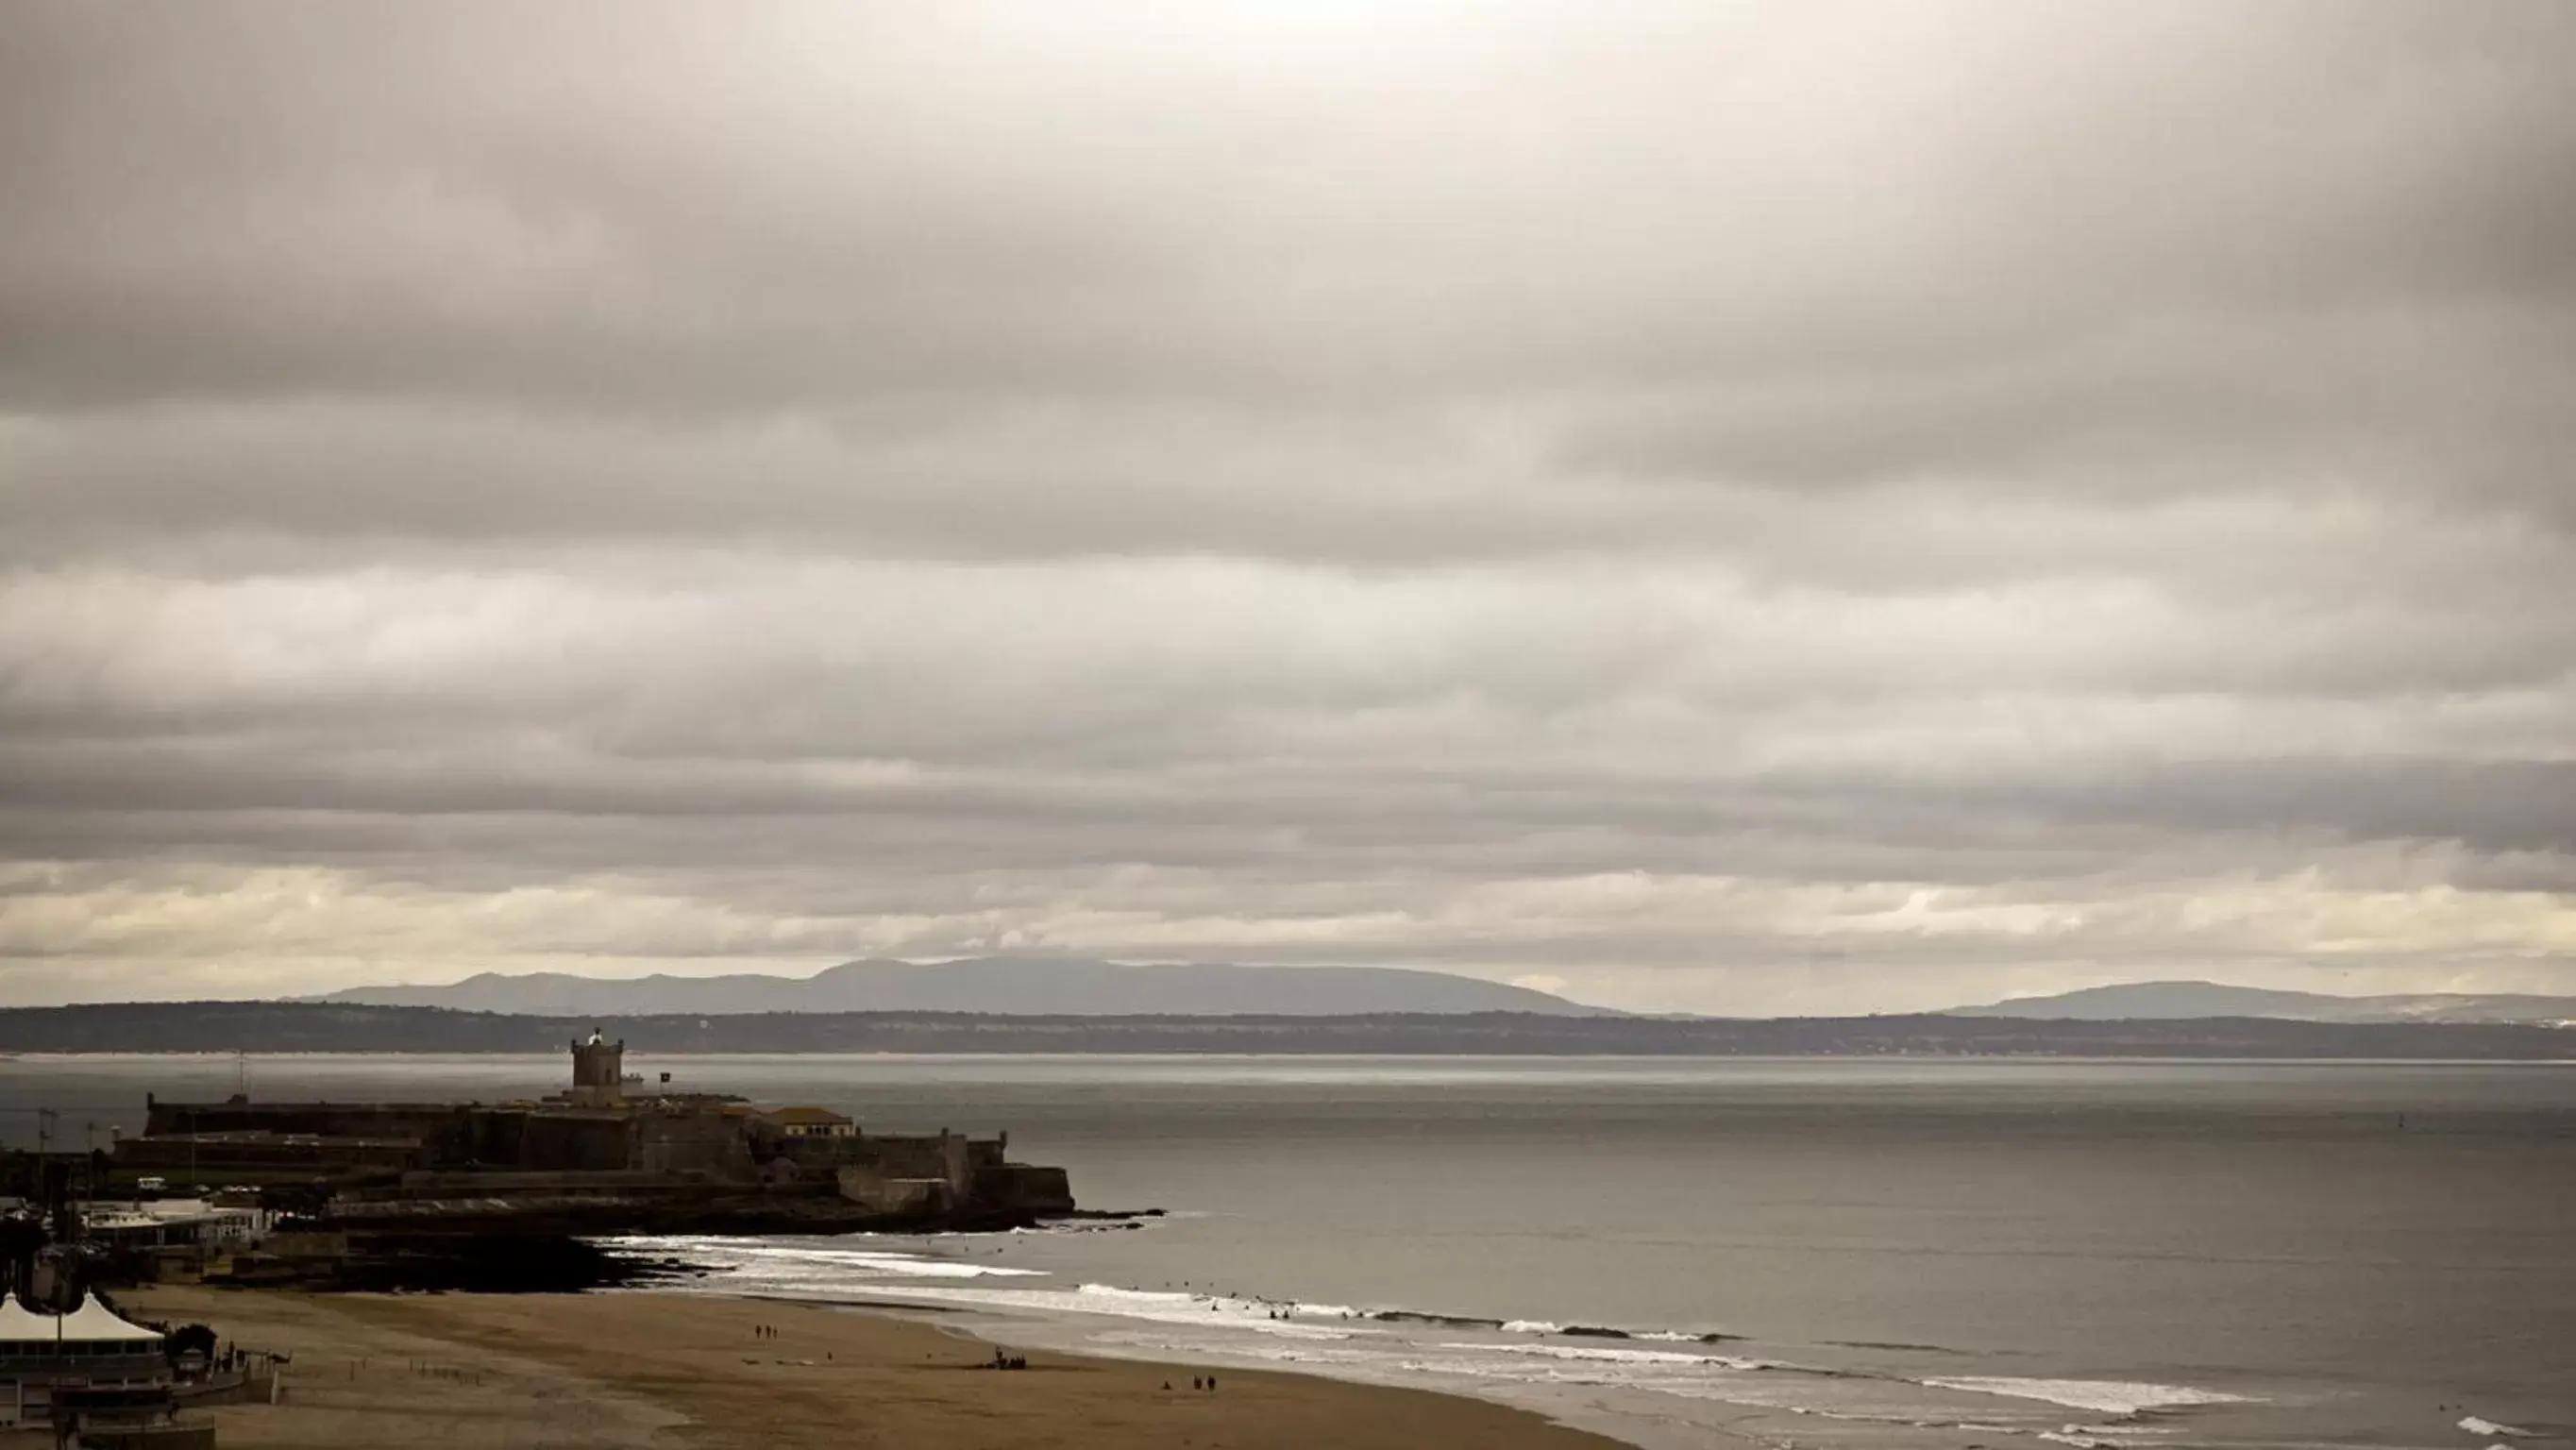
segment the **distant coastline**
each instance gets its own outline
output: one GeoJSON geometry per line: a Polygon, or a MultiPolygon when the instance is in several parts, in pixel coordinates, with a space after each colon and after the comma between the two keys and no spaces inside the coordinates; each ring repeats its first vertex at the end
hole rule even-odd
{"type": "Polygon", "coordinates": [[[2223,1059],[2576,1060],[2576,1029],[2487,1023],[2332,1023],[2266,1018],[2083,1021],[1986,1018],[1923,1014],[1838,1018],[1714,1019],[1571,1017],[1505,1012],[1344,1016],[1012,1016],[953,1013],[811,1013],[616,1015],[599,1019],[467,1012],[441,1008],[298,1002],[100,1003],[0,1009],[0,1053],[555,1053],[565,1040],[605,1020],[651,1054],[792,1053],[991,1053],[1647,1056],[2046,1056],[2223,1059]]]}

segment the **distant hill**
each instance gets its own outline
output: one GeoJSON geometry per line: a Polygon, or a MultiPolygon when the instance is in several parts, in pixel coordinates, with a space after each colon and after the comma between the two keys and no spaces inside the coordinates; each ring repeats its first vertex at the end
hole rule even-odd
{"type": "Polygon", "coordinates": [[[509,1016],[429,1008],[317,1003],[104,1003],[69,1007],[0,1009],[0,1052],[175,1052],[562,1053],[567,1040],[602,1025],[643,1057],[706,1053],[1175,1053],[1621,1055],[2039,1056],[2192,1058],[2576,1060],[2576,1031],[2517,1025],[2420,1023],[2332,1024],[2257,1018],[2120,1022],[2026,1021],[1933,1015],[1824,1019],[1687,1019],[1487,1013],[1330,1016],[981,1016],[927,1013],[833,1013],[509,1016]]]}
{"type": "Polygon", "coordinates": [[[2156,1020],[2247,1017],[2333,1023],[2576,1023],[2576,997],[2495,994],[2407,994],[2352,997],[2243,987],[2200,981],[2165,981],[2113,985],[1953,1009],[1946,1015],[2075,1021],[2156,1020]]]}
{"type": "Polygon", "coordinates": [[[434,1006],[474,1012],[557,1016],[714,1015],[795,1012],[935,1012],[1064,1016],[1209,1015],[1313,1016],[1434,1013],[1513,1012],[1568,1016],[1619,1015],[1535,990],[1438,972],[1394,968],[1248,966],[1224,964],[1133,965],[1082,959],[992,957],[931,964],[873,959],[842,964],[803,978],[754,974],[694,978],[658,975],[632,979],[598,979],[555,973],[519,975],[481,974],[451,985],[362,987],[307,1000],[387,1006],[434,1006]]]}

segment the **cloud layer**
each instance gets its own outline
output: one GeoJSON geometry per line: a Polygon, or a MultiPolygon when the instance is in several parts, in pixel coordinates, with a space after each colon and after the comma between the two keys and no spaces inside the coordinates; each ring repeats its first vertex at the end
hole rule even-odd
{"type": "Polygon", "coordinates": [[[2338,989],[2576,989],[2576,189],[2576,13],[2559,4],[1778,7],[1462,5],[848,8],[234,6],[141,13],[33,2],[0,15],[0,1002],[278,992],[524,966],[612,973],[1010,951],[1447,966],[1643,1009],[1867,1011],[2162,974],[2338,989]]]}

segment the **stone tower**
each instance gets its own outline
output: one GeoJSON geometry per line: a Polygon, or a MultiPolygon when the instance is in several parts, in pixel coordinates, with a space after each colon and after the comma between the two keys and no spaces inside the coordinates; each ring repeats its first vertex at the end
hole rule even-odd
{"type": "Polygon", "coordinates": [[[585,1106],[608,1106],[618,1104],[623,1098],[622,1056],[624,1041],[608,1042],[597,1028],[586,1041],[575,1040],[571,1045],[573,1060],[573,1087],[569,1096],[574,1104],[585,1106]]]}

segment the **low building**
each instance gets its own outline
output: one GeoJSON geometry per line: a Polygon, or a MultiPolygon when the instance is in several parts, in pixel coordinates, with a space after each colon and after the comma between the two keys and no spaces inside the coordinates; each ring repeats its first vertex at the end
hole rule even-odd
{"type": "Polygon", "coordinates": [[[129,1204],[89,1203],[79,1206],[84,1237],[115,1247],[144,1249],[209,1246],[245,1242],[265,1232],[275,1215],[255,1205],[219,1205],[198,1198],[153,1200],[129,1204]]]}
{"type": "Polygon", "coordinates": [[[761,1113],[761,1119],[783,1137],[796,1138],[822,1137],[845,1138],[856,1136],[856,1124],[851,1118],[819,1106],[803,1105],[768,1109],[761,1113]]]}

